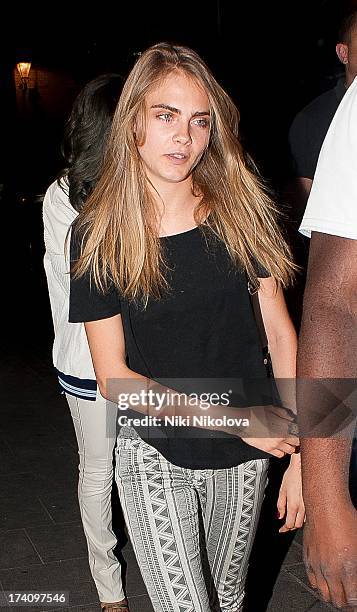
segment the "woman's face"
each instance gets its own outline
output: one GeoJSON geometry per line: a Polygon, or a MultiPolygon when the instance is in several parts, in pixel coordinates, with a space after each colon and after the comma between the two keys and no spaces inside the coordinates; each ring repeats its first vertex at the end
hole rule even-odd
{"type": "Polygon", "coordinates": [[[145,142],[137,148],[144,164],[146,175],[158,190],[163,183],[180,183],[187,180],[191,180],[191,172],[200,159],[208,143],[210,127],[210,120],[209,103],[207,95],[201,86],[182,72],[173,72],[157,87],[146,96],[146,127],[145,142]]]}

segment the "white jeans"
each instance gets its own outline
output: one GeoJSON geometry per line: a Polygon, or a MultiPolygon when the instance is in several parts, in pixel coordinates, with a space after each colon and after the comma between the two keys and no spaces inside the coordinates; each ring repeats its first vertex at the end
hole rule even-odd
{"type": "Polygon", "coordinates": [[[83,526],[88,546],[90,569],[98,591],[100,602],[110,602],[119,601],[125,598],[121,577],[121,567],[113,552],[116,542],[116,538],[112,530],[111,492],[113,480],[113,451],[116,441],[117,406],[108,402],[98,394],[96,402],[85,400],[66,394],[75,429],[80,457],[79,470],[78,497],[83,526]]]}

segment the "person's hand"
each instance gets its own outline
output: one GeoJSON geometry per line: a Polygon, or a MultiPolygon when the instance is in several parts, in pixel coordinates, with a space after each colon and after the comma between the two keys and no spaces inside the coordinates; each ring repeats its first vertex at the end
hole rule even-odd
{"type": "Polygon", "coordinates": [[[289,466],[284,474],[277,502],[278,516],[279,520],[285,518],[284,525],[279,529],[279,533],[283,533],[294,530],[303,526],[305,518],[305,507],[303,499],[302,490],[301,459],[300,454],[294,454],[291,457],[289,466]]]}
{"type": "Polygon", "coordinates": [[[307,516],[303,539],[304,551],[304,561],[307,573],[311,586],[318,590],[323,600],[331,603],[337,607],[357,610],[357,513],[352,504],[346,504],[341,508],[334,508],[334,514],[330,508],[327,514],[321,514],[311,517],[307,516]]]}
{"type": "Polygon", "coordinates": [[[287,454],[293,454],[299,446],[299,439],[295,437],[285,438],[262,438],[241,438],[247,444],[263,451],[275,457],[279,458],[283,458],[287,454]]]}
{"type": "Polygon", "coordinates": [[[292,435],[292,428],[295,426],[293,413],[285,408],[270,405],[251,408],[250,418],[249,435],[242,437],[244,442],[276,457],[281,458],[288,454],[294,454],[299,444],[299,440],[296,435],[292,435]]]}

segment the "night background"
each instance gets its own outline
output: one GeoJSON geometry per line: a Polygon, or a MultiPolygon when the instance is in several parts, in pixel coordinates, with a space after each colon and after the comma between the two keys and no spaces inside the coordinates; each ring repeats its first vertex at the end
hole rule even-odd
{"type": "Polygon", "coordinates": [[[16,5],[11,9],[12,15],[2,21],[1,56],[1,154],[0,177],[3,226],[3,276],[8,294],[3,304],[8,318],[17,320],[15,328],[6,326],[6,332],[18,334],[24,340],[22,325],[31,316],[31,334],[35,329],[37,341],[41,337],[50,347],[52,334],[42,263],[43,248],[41,218],[42,195],[63,166],[60,147],[64,126],[75,96],[87,81],[101,73],[113,71],[126,77],[138,53],[153,43],[166,40],[190,46],[199,52],[238,105],[241,113],[241,138],[271,187],[275,190],[282,209],[294,206],[280,193],[289,175],[288,129],[296,112],[317,95],[331,87],[343,70],[336,57],[334,47],[339,18],[348,3],[343,0],[306,0],[283,2],[209,0],[205,2],[124,2],[95,4],[61,3],[57,11],[16,5]],[[21,81],[15,65],[18,61],[32,61],[27,91],[20,89],[21,81]]]}
{"type": "MultiPolygon", "coordinates": [[[[284,226],[300,262],[306,263],[307,243],[296,231],[302,211],[296,209],[289,189],[291,173],[287,139],[289,127],[296,113],[316,96],[332,87],[343,71],[335,53],[336,35],[340,17],[350,2],[343,0],[288,0],[284,2],[263,2],[235,0],[123,2],[84,4],[72,1],[37,7],[8,3],[8,17],[1,19],[0,35],[1,162],[0,166],[2,322],[0,361],[2,386],[0,432],[0,552],[0,570],[0,610],[1,588],[52,588],[69,584],[77,610],[95,610],[81,607],[97,601],[89,573],[87,555],[78,508],[76,484],[78,460],[73,428],[64,397],[59,394],[51,360],[53,333],[43,262],[42,200],[46,189],[63,167],[60,149],[64,127],[74,100],[84,84],[101,73],[114,72],[126,77],[138,53],[156,42],[167,41],[190,46],[198,52],[240,108],[242,142],[254,158],[284,214],[284,226]],[[27,90],[22,89],[16,62],[32,61],[27,90]]],[[[270,501],[261,521],[261,534],[272,533],[258,537],[250,595],[254,612],[263,611],[279,574],[271,611],[323,610],[306,581],[298,535],[286,556],[292,537],[278,538],[274,506],[270,501]],[[266,550],[275,551],[267,568],[266,550]],[[274,534],[270,521],[275,520],[274,534]]],[[[150,610],[143,585],[129,553],[129,595],[135,594],[138,611],[150,610]]],[[[290,309],[298,324],[303,281],[287,296],[290,309]]]]}
{"type": "Polygon", "coordinates": [[[44,189],[60,165],[59,145],[64,123],[76,94],[84,83],[102,72],[117,72],[125,77],[135,60],[135,55],[153,43],[165,40],[191,46],[200,53],[241,109],[244,140],[257,159],[268,178],[281,176],[286,168],[286,132],[296,111],[317,94],[330,87],[336,75],[343,72],[334,52],[335,36],[339,18],[346,0],[307,0],[280,2],[209,0],[200,3],[184,0],[178,3],[146,2],[96,4],[93,8],[77,2],[61,4],[58,15],[34,9],[19,8],[11,23],[3,20],[2,69],[3,136],[11,153],[6,166],[21,165],[21,177],[17,176],[18,187],[40,189],[44,189]],[[25,104],[14,81],[15,63],[27,59],[32,61],[28,97],[25,104]],[[37,167],[34,173],[30,165],[35,163],[37,167]]]}

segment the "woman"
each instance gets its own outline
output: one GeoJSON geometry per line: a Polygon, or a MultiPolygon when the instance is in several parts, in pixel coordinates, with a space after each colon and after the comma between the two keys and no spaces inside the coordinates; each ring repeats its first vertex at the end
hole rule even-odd
{"type": "Polygon", "coordinates": [[[241,611],[247,565],[265,486],[268,457],[292,455],[279,497],[279,507],[286,516],[283,530],[300,526],[304,518],[297,439],[287,434],[261,438],[256,428],[242,439],[243,427],[202,424],[192,428],[193,418],[208,408],[210,415],[235,414],[225,401],[233,389],[235,402],[239,397],[239,381],[251,389],[243,404],[255,405],[263,395],[250,379],[266,380],[257,329],[247,290],[247,277],[257,287],[276,377],[291,378],[295,372],[296,336],[285,307],[281,285],[287,285],[294,271],[290,255],[275,223],[275,210],[251,162],[245,156],[238,138],[238,111],[197,54],[188,48],[161,43],[143,52],[126,80],[114,117],[103,173],[76,224],[71,243],[72,268],[70,321],[84,321],[98,383],[103,395],[142,416],[136,422],[124,420],[118,439],[116,477],[132,543],[155,611],[189,610],[207,612],[217,599],[222,610],[241,611]],[[195,395],[210,398],[208,404],[192,407],[186,400],[195,395]],[[214,405],[213,398],[220,398],[220,406],[214,405]],[[169,388],[181,391],[179,397],[169,388]]]}
{"type": "Polygon", "coordinates": [[[75,429],[80,457],[78,495],[83,526],[88,546],[90,568],[104,609],[128,611],[121,578],[121,567],[113,552],[116,542],[112,527],[111,495],[113,476],[113,451],[116,440],[116,424],[117,406],[106,402],[97,390],[97,385],[83,324],[68,324],[69,296],[69,260],[66,242],[71,224],[79,212],[85,209],[87,199],[98,179],[101,170],[104,152],[114,112],[122,86],[122,78],[114,74],[100,75],[85,86],[75,100],[66,129],[63,145],[63,153],[67,166],[60,179],[52,184],[46,192],[43,208],[44,234],[46,250],[44,260],[55,333],[53,357],[60,385],[66,395],[75,429]]]}

